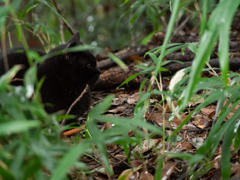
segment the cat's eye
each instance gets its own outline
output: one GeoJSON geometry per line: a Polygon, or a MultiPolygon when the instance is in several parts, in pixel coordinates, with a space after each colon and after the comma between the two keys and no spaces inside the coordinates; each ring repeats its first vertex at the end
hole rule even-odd
{"type": "Polygon", "coordinates": [[[89,64],[87,64],[86,67],[89,68],[92,66],[89,64]]]}

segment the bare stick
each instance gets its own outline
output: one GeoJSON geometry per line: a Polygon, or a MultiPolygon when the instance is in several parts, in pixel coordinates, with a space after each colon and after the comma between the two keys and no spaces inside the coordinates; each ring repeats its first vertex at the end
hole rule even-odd
{"type": "MultiPolygon", "coordinates": [[[[63,19],[62,20],[65,26],[72,35],[74,34],[73,30],[72,29],[67,22],[63,19]]],[[[58,6],[55,0],[52,0],[53,3],[58,13],[63,17],[59,8],[58,7],[58,6]]]]}
{"type": "Polygon", "coordinates": [[[65,42],[64,33],[64,25],[63,21],[60,21],[60,33],[62,42],[65,42]]]}
{"type": "MultiPolygon", "coordinates": [[[[82,97],[87,91],[89,87],[88,84],[86,86],[80,95],[71,105],[68,110],[66,114],[67,116],[71,111],[72,109],[76,104],[82,97]]],[[[62,126],[65,124],[66,120],[67,119],[63,119],[61,123],[61,127],[62,126]]]]}
{"type": "Polygon", "coordinates": [[[5,26],[3,26],[1,36],[2,34],[1,46],[2,44],[2,55],[4,64],[4,68],[6,72],[7,71],[9,70],[9,66],[7,58],[6,45],[5,33],[6,31],[5,26]]]}

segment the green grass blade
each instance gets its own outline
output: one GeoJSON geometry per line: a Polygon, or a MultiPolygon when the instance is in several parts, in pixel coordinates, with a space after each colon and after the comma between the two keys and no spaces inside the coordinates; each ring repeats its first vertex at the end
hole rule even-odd
{"type": "Polygon", "coordinates": [[[0,136],[9,134],[9,133],[13,134],[11,133],[17,133],[29,130],[29,129],[38,127],[40,126],[40,122],[36,120],[18,120],[20,121],[15,121],[11,122],[1,123],[0,134],[0,136]]]}
{"type": "Polygon", "coordinates": [[[87,122],[87,126],[89,130],[89,132],[95,145],[97,146],[100,154],[100,156],[105,167],[109,175],[113,175],[113,173],[110,167],[110,166],[107,155],[107,151],[105,143],[105,137],[98,128],[96,123],[95,123],[93,119],[92,119],[88,121],[87,122]]]}
{"type": "Polygon", "coordinates": [[[158,74],[159,69],[160,69],[163,58],[165,56],[165,52],[167,47],[167,45],[170,39],[174,26],[178,13],[180,6],[180,0],[175,0],[177,1],[174,1],[172,13],[169,24],[166,31],[166,36],[165,36],[162,48],[162,51],[158,59],[158,61],[155,71],[155,76],[159,75],[158,74]]]}
{"type": "Polygon", "coordinates": [[[200,30],[200,36],[202,37],[203,34],[206,27],[207,17],[208,7],[207,9],[208,5],[207,7],[208,0],[203,0],[202,16],[200,30]]]}
{"type": "Polygon", "coordinates": [[[230,177],[230,166],[231,150],[231,146],[234,134],[234,123],[232,123],[229,128],[229,129],[225,135],[223,142],[222,149],[221,166],[221,172],[223,179],[229,179],[230,177]]]}
{"type": "Polygon", "coordinates": [[[225,105],[223,109],[223,110],[226,109],[226,111],[220,115],[217,121],[212,128],[204,144],[197,150],[196,154],[200,154],[204,156],[205,156],[207,152],[209,157],[210,157],[214,154],[215,150],[219,144],[224,134],[227,134],[229,130],[229,132],[233,131],[233,129],[231,129],[232,125],[232,123],[235,123],[236,121],[236,120],[240,114],[240,111],[236,111],[230,119],[222,125],[222,123],[226,118],[229,113],[239,104],[239,100],[238,102],[236,102],[228,109],[225,108],[229,105],[225,105]]]}
{"type": "Polygon", "coordinates": [[[88,119],[96,119],[96,118],[110,107],[112,100],[114,96],[112,95],[110,95],[106,97],[102,102],[97,105],[90,111],[88,115],[88,119]]]}
{"type": "Polygon", "coordinates": [[[60,162],[60,163],[56,168],[52,174],[50,180],[57,180],[64,179],[64,178],[67,173],[69,169],[77,160],[84,152],[86,152],[89,147],[90,146],[88,142],[84,141],[81,141],[80,143],[74,146],[68,151],[60,162]]]}
{"type": "Polygon", "coordinates": [[[10,171],[6,169],[1,166],[0,167],[0,177],[7,180],[16,180],[12,174],[11,171],[10,171]]]}
{"type": "Polygon", "coordinates": [[[157,159],[157,163],[156,170],[154,175],[154,179],[162,179],[162,170],[164,166],[164,158],[165,157],[161,156],[157,159]]]}
{"type": "Polygon", "coordinates": [[[237,1],[233,1],[237,4],[233,4],[227,3],[225,7],[225,8],[230,10],[232,11],[232,13],[222,10],[222,13],[226,13],[222,16],[225,17],[221,19],[221,23],[219,25],[219,46],[218,50],[219,56],[220,66],[222,74],[223,79],[226,85],[227,83],[227,75],[229,68],[229,41],[230,27],[233,17],[234,13],[236,10],[238,6],[237,1]]]}
{"type": "Polygon", "coordinates": [[[126,69],[124,70],[128,69],[127,65],[120,59],[112,53],[109,52],[108,54],[109,58],[110,58],[123,69],[126,69]]]}
{"type": "MultiPolygon", "coordinates": [[[[221,27],[222,21],[231,21],[231,18],[234,14],[240,2],[239,0],[234,1],[224,0],[220,2],[220,3],[215,9],[212,14],[208,23],[208,29],[206,29],[201,39],[199,48],[195,57],[193,61],[192,70],[190,76],[190,78],[189,83],[184,95],[185,97],[183,103],[184,107],[185,107],[193,92],[193,90],[196,85],[199,81],[200,77],[200,75],[205,64],[209,59],[211,53],[219,35],[220,30],[219,30],[221,27]]],[[[231,22],[227,22],[227,26],[229,26],[231,22]]]]}
{"type": "Polygon", "coordinates": [[[140,75],[140,73],[136,73],[134,74],[129,77],[122,83],[117,87],[117,89],[124,85],[125,84],[127,84],[139,75],[140,75]]]}

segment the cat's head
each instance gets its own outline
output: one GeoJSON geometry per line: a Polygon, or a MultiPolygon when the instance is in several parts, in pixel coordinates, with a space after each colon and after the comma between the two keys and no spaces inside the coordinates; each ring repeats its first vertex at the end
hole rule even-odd
{"type": "Polygon", "coordinates": [[[50,51],[50,53],[58,51],[62,51],[61,54],[56,56],[55,58],[60,66],[62,70],[62,72],[70,82],[78,84],[79,83],[89,84],[91,87],[99,77],[100,73],[100,71],[96,64],[96,60],[95,56],[88,51],[80,51],[68,52],[68,49],[71,48],[81,45],[82,45],[80,38],[79,32],[73,35],[73,36],[68,42],[57,47],[50,51]]]}

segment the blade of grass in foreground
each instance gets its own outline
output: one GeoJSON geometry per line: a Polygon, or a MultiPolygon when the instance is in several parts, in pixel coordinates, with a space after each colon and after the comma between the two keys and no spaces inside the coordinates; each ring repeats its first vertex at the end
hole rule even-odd
{"type": "Polygon", "coordinates": [[[63,158],[58,166],[52,174],[50,180],[55,180],[64,179],[64,178],[67,173],[69,169],[78,159],[84,152],[86,152],[89,147],[90,146],[88,142],[84,141],[81,142],[72,147],[71,148],[69,151],[63,158]]]}
{"type": "MultiPolygon", "coordinates": [[[[225,27],[225,28],[229,29],[232,21],[233,16],[235,13],[240,3],[240,0],[228,1],[230,0],[224,0],[219,3],[219,4],[215,9],[212,14],[207,25],[208,29],[205,29],[204,33],[201,39],[199,48],[193,61],[192,69],[188,86],[184,94],[185,97],[183,103],[183,108],[185,107],[191,96],[194,88],[199,81],[200,77],[200,75],[205,64],[209,59],[209,57],[218,38],[219,34],[223,35],[222,34],[220,29],[223,27],[223,22],[225,27]]],[[[228,63],[226,58],[226,60],[220,57],[220,59],[225,62],[220,64],[221,66],[227,63],[228,63]]],[[[221,70],[223,70],[225,74],[227,72],[226,68],[222,68],[221,70]]],[[[225,37],[225,36],[229,36],[229,34],[225,35],[224,35],[224,41],[225,40],[229,39],[225,37]]],[[[226,57],[226,50],[224,50],[223,57],[226,57]]],[[[225,47],[225,46],[220,47],[220,49],[226,48],[225,47]]],[[[228,31],[224,30],[223,31],[227,33],[228,31]]],[[[223,42],[226,43],[228,42],[223,42]]]]}
{"type": "Polygon", "coordinates": [[[158,56],[158,61],[155,71],[154,75],[157,76],[158,74],[159,68],[160,70],[161,63],[165,54],[165,53],[167,46],[168,43],[170,39],[176,20],[180,6],[180,0],[175,0],[174,3],[172,13],[168,27],[167,26],[166,37],[165,36],[164,41],[162,47],[162,51],[159,57],[158,56]]]}

